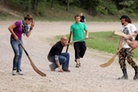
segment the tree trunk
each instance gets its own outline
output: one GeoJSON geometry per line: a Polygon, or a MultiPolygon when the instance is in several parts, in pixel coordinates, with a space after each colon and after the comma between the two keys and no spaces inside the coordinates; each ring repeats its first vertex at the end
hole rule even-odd
{"type": "Polygon", "coordinates": [[[70,0],[67,0],[67,4],[66,11],[70,10],[69,9],[70,0]]]}
{"type": "Polygon", "coordinates": [[[53,9],[54,4],[54,0],[51,0],[51,9],[53,9]]]}

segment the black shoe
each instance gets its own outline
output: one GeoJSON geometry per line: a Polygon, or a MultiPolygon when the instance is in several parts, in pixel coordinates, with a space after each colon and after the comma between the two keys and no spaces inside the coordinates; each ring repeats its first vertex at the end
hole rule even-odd
{"type": "Polygon", "coordinates": [[[71,71],[67,69],[63,69],[64,72],[71,72],[71,71]]]}
{"type": "Polygon", "coordinates": [[[58,67],[56,67],[52,64],[49,65],[49,66],[51,70],[52,71],[56,71],[54,70],[58,67]]]}
{"type": "Polygon", "coordinates": [[[135,74],[134,78],[133,76],[133,80],[134,80],[138,79],[138,74],[135,74]]]}
{"type": "Polygon", "coordinates": [[[127,80],[128,78],[128,76],[124,76],[123,74],[123,76],[118,78],[118,80],[127,80]]]}
{"type": "Polygon", "coordinates": [[[135,74],[133,78],[133,80],[134,80],[138,79],[138,67],[136,65],[134,68],[135,72],[135,74]]]}

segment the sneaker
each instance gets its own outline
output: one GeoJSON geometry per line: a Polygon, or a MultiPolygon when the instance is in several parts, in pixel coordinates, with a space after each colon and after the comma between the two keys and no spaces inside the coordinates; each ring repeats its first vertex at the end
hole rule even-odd
{"type": "Polygon", "coordinates": [[[118,80],[127,80],[128,78],[128,76],[121,76],[123,77],[119,77],[118,80]]]}
{"type": "Polygon", "coordinates": [[[81,65],[80,61],[78,60],[79,61],[75,60],[76,64],[76,68],[79,68],[81,65]]]}
{"type": "Polygon", "coordinates": [[[18,75],[23,75],[22,71],[20,71],[16,73],[20,74],[18,75]]]}
{"type": "Polygon", "coordinates": [[[76,63],[76,68],[79,68],[80,66],[81,65],[76,63]]]}
{"type": "Polygon", "coordinates": [[[81,65],[80,61],[79,63],[76,63],[76,68],[79,68],[81,65]]]}
{"type": "Polygon", "coordinates": [[[64,72],[71,72],[71,71],[67,69],[63,69],[64,72]]]}
{"type": "Polygon", "coordinates": [[[16,70],[13,70],[12,73],[12,75],[16,75],[16,70]]]}

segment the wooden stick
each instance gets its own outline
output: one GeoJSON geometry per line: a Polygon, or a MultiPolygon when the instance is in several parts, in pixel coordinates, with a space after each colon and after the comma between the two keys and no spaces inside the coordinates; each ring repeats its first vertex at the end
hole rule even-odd
{"type": "Polygon", "coordinates": [[[122,36],[127,39],[128,37],[129,36],[121,32],[115,31],[114,30],[114,34],[119,35],[117,36],[122,36]]]}
{"type": "MultiPolygon", "coordinates": [[[[68,43],[70,43],[71,37],[71,31],[70,33],[68,43]]],[[[66,52],[68,52],[69,46],[70,45],[67,45],[66,52]]]]}
{"type": "Polygon", "coordinates": [[[119,49],[118,53],[115,54],[110,60],[105,63],[101,64],[100,67],[104,67],[103,68],[108,66],[112,64],[115,58],[118,54],[119,52],[122,48],[124,46],[125,42],[123,44],[119,49]]]}
{"type": "Polygon", "coordinates": [[[46,74],[40,71],[35,65],[31,59],[29,55],[19,40],[18,41],[20,45],[23,49],[29,60],[31,65],[35,72],[44,77],[46,76],[46,74]]]}

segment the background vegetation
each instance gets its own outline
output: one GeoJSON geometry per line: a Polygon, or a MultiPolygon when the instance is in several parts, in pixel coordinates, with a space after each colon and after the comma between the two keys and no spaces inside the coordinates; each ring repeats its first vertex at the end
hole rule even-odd
{"type": "MultiPolygon", "coordinates": [[[[115,20],[123,14],[126,14],[130,16],[136,17],[136,16],[138,12],[138,0],[0,0],[0,5],[3,5],[2,9],[3,8],[7,7],[10,9],[17,11],[18,13],[22,15],[29,12],[30,13],[41,20],[45,19],[58,20],[58,19],[63,20],[71,20],[74,15],[76,14],[80,14],[78,13],[83,12],[87,18],[88,21],[92,21],[90,20],[96,21],[100,19],[102,21],[109,21],[114,19],[115,20]]],[[[0,15],[2,15],[2,13],[0,10],[0,15]]]]}

